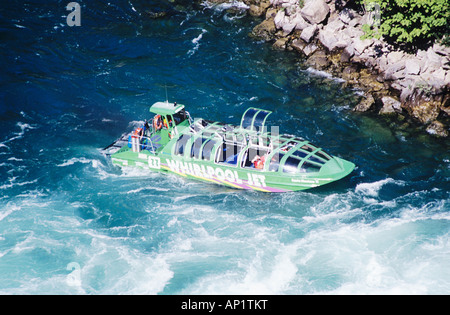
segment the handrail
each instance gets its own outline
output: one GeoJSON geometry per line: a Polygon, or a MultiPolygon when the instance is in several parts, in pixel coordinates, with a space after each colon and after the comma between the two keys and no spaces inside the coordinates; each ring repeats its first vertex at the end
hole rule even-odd
{"type": "Polygon", "coordinates": [[[149,146],[144,144],[143,145],[142,140],[146,139],[150,142],[151,148],[152,149],[151,152],[154,153],[156,152],[155,148],[153,144],[153,142],[150,137],[146,136],[142,136],[142,138],[140,138],[141,145],[140,143],[140,145],[142,150],[144,150],[144,146],[147,147],[149,146]]]}

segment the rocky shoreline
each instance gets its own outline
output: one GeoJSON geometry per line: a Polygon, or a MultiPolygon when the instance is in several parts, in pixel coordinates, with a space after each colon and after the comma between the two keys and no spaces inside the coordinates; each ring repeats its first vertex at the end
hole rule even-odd
{"type": "Polygon", "coordinates": [[[409,124],[407,121],[424,127],[428,133],[440,137],[449,137],[450,115],[450,48],[436,44],[425,50],[419,50],[414,54],[409,54],[388,44],[381,39],[360,39],[364,35],[362,25],[367,24],[371,18],[369,13],[362,12],[343,1],[331,0],[246,0],[209,0],[209,3],[220,4],[224,3],[239,4],[239,10],[244,3],[250,15],[263,18],[262,22],[255,27],[250,35],[256,39],[272,42],[275,49],[288,50],[295,50],[305,58],[306,65],[344,79],[346,85],[357,87],[364,92],[364,96],[354,110],[361,112],[373,112],[403,124],[409,124]]]}

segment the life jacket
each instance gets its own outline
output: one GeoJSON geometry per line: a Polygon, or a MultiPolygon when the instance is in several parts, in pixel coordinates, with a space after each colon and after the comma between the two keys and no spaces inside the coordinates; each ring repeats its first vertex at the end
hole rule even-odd
{"type": "Polygon", "coordinates": [[[259,158],[254,162],[254,165],[255,169],[263,169],[264,167],[264,165],[266,158],[267,157],[263,156],[259,158]]]}

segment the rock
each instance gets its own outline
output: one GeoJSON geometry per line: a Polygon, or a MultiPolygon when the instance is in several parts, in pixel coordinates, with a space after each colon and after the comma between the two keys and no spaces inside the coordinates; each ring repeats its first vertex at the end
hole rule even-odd
{"type": "Polygon", "coordinates": [[[365,65],[366,67],[375,69],[377,65],[378,60],[374,57],[369,56],[369,57],[366,58],[365,65]]]}
{"type": "Polygon", "coordinates": [[[166,16],[167,14],[168,13],[164,11],[158,12],[154,12],[149,10],[145,12],[150,18],[154,19],[158,19],[166,16]]]}
{"type": "Polygon", "coordinates": [[[406,76],[404,72],[404,69],[400,69],[399,71],[393,73],[392,72],[388,78],[389,80],[398,81],[405,78],[406,76]]]}
{"type": "Polygon", "coordinates": [[[416,57],[421,60],[424,59],[426,59],[427,55],[427,52],[424,50],[419,49],[418,51],[417,49],[416,57]]]}
{"type": "Polygon", "coordinates": [[[303,30],[311,25],[306,21],[305,20],[302,16],[300,12],[298,12],[292,17],[292,21],[295,25],[295,29],[298,30],[303,30]]]}
{"type": "Polygon", "coordinates": [[[426,130],[429,134],[434,135],[440,137],[447,137],[449,136],[449,132],[446,129],[444,124],[436,120],[435,119],[426,129],[426,130]]]}
{"type": "Polygon", "coordinates": [[[353,27],[355,27],[362,24],[363,17],[358,14],[355,14],[355,17],[349,21],[348,26],[353,27]]]}
{"type": "Polygon", "coordinates": [[[321,23],[325,20],[331,10],[324,0],[310,0],[305,3],[305,4],[301,11],[303,18],[307,21],[312,24],[317,24],[321,23]]]}
{"type": "Polygon", "coordinates": [[[447,47],[437,43],[436,42],[433,46],[433,51],[440,55],[445,56],[450,56],[450,47],[447,47]]]}
{"type": "Polygon", "coordinates": [[[271,4],[269,0],[263,0],[259,1],[249,1],[245,4],[249,5],[249,7],[248,11],[251,16],[259,17],[263,15],[270,6],[271,4]]]}
{"type": "Polygon", "coordinates": [[[288,41],[288,38],[278,38],[274,44],[273,43],[273,48],[277,49],[278,50],[284,50],[286,49],[286,45],[288,41]]]}
{"type": "Polygon", "coordinates": [[[336,36],[336,34],[335,33],[325,29],[323,29],[319,31],[319,34],[318,38],[322,45],[327,48],[329,52],[332,52],[338,48],[343,48],[349,45],[350,43],[345,40],[349,38],[344,38],[341,36],[336,36]]]}
{"type": "Polygon", "coordinates": [[[343,79],[347,81],[352,81],[354,82],[359,79],[359,75],[358,68],[356,65],[349,65],[343,69],[341,74],[343,79]]]}
{"type": "Polygon", "coordinates": [[[371,73],[366,69],[361,69],[360,72],[360,76],[358,80],[358,83],[367,91],[374,92],[378,92],[383,90],[384,88],[384,84],[377,81],[377,75],[371,73]]]}
{"type": "Polygon", "coordinates": [[[339,18],[343,23],[348,24],[354,19],[355,15],[355,11],[352,10],[347,8],[345,8],[340,12],[339,13],[339,18]]]}
{"type": "Polygon", "coordinates": [[[374,104],[375,104],[375,100],[372,94],[367,94],[365,98],[352,110],[360,112],[365,112],[371,109],[374,104]]]}
{"type": "Polygon", "coordinates": [[[401,103],[397,100],[391,97],[387,96],[381,98],[381,101],[383,105],[379,112],[380,115],[388,115],[398,113],[396,112],[401,113],[402,109],[401,107],[401,103]]]}
{"type": "Polygon", "coordinates": [[[353,39],[353,46],[356,52],[357,52],[360,54],[362,54],[367,48],[373,44],[373,40],[372,39],[368,39],[362,40],[358,37],[357,37],[353,39]]]}
{"type": "Polygon", "coordinates": [[[326,53],[322,50],[317,50],[307,59],[306,63],[307,65],[312,67],[315,69],[322,70],[328,67],[331,63],[331,62],[328,58],[326,53]]]}
{"type": "Polygon", "coordinates": [[[352,58],[354,54],[354,50],[353,46],[348,46],[342,51],[341,55],[340,60],[342,63],[346,63],[350,62],[351,56],[352,58]]]}
{"type": "Polygon", "coordinates": [[[265,15],[266,20],[270,19],[274,19],[278,12],[278,10],[274,8],[269,8],[266,12],[266,17],[265,15]]]}
{"type": "MultiPolygon", "coordinates": [[[[288,7],[296,4],[299,2],[296,0],[270,0],[270,3],[275,7],[288,7]]],[[[246,0],[249,1],[259,1],[257,0],[246,0]]]]}
{"type": "Polygon", "coordinates": [[[446,72],[444,69],[440,68],[430,73],[431,72],[429,72],[421,74],[421,78],[423,78],[428,84],[428,85],[432,87],[432,91],[436,94],[442,93],[445,88],[446,84],[446,72]]]}
{"type": "Polygon", "coordinates": [[[269,20],[265,20],[260,24],[254,27],[252,31],[251,35],[257,39],[268,41],[272,40],[273,37],[276,32],[276,27],[273,19],[267,19],[269,20]]]}
{"type": "Polygon", "coordinates": [[[257,17],[261,16],[265,13],[265,9],[259,6],[252,4],[251,4],[249,9],[248,11],[251,16],[257,17]]]}
{"type": "Polygon", "coordinates": [[[398,84],[401,85],[402,89],[405,88],[407,88],[413,90],[416,86],[416,82],[419,81],[420,77],[416,75],[406,74],[404,79],[398,81],[398,84]]]}
{"type": "Polygon", "coordinates": [[[303,51],[306,45],[307,45],[304,41],[300,39],[297,39],[291,42],[291,47],[298,52],[303,53],[303,51]]]}
{"type": "Polygon", "coordinates": [[[319,40],[322,44],[324,46],[331,52],[335,47],[336,42],[337,44],[337,39],[335,35],[331,32],[325,30],[321,30],[320,29],[318,38],[319,40]]]}
{"type": "Polygon", "coordinates": [[[432,73],[432,75],[436,80],[440,81],[441,85],[444,86],[445,84],[446,71],[442,68],[440,68],[438,69],[432,73]]]}
{"type": "Polygon", "coordinates": [[[442,102],[441,109],[446,115],[450,116],[450,94],[446,94],[443,99],[442,102]]]}
{"type": "Polygon", "coordinates": [[[300,13],[301,12],[297,12],[292,15],[287,15],[285,10],[279,10],[274,19],[274,23],[275,23],[277,29],[283,29],[284,34],[288,34],[290,33],[295,29],[302,30],[310,25],[305,21],[300,13]]]}
{"type": "Polygon", "coordinates": [[[312,54],[318,49],[317,45],[316,45],[313,43],[310,44],[305,47],[304,46],[303,52],[306,56],[310,56],[312,54]]]}
{"type": "Polygon", "coordinates": [[[281,29],[282,28],[284,23],[285,23],[285,17],[286,19],[285,11],[283,10],[279,10],[276,15],[274,19],[274,22],[277,29],[281,29]]]}
{"type": "Polygon", "coordinates": [[[403,104],[403,107],[407,109],[411,116],[419,120],[423,124],[429,124],[433,121],[436,120],[439,115],[441,102],[432,98],[421,97],[414,94],[412,98],[414,101],[409,103],[403,104]]]}
{"type": "Polygon", "coordinates": [[[403,103],[407,102],[410,98],[414,91],[414,86],[405,86],[407,87],[403,87],[401,91],[400,98],[401,102],[403,103]]]}
{"type": "Polygon", "coordinates": [[[407,59],[405,62],[405,74],[415,74],[415,75],[419,74],[421,68],[420,64],[417,59],[407,59]]]}
{"type": "Polygon", "coordinates": [[[330,21],[324,26],[324,30],[326,30],[335,33],[335,35],[338,35],[339,31],[341,31],[345,26],[345,24],[339,19],[337,18],[332,21],[330,21]]]}
{"type": "Polygon", "coordinates": [[[400,60],[395,63],[391,63],[387,65],[387,69],[384,73],[384,78],[387,80],[398,80],[405,77],[405,70],[404,72],[405,66],[405,60],[400,60]]]}
{"type": "Polygon", "coordinates": [[[304,40],[305,42],[309,43],[311,40],[316,34],[318,30],[318,28],[316,24],[309,26],[304,29],[303,30],[300,36],[300,38],[304,40]]]}
{"type": "Polygon", "coordinates": [[[426,63],[428,68],[428,72],[430,70],[432,71],[440,68],[441,66],[442,60],[441,56],[436,53],[431,46],[427,51],[426,63]]]}
{"type": "Polygon", "coordinates": [[[445,61],[442,67],[442,68],[446,70],[450,70],[450,59],[449,59],[445,61]]]}
{"type": "Polygon", "coordinates": [[[387,60],[389,64],[393,64],[398,62],[402,60],[404,58],[404,54],[402,52],[394,51],[395,52],[390,52],[387,56],[387,60]]]}
{"type": "Polygon", "coordinates": [[[283,4],[283,8],[285,8],[286,14],[287,15],[289,16],[294,15],[298,12],[300,12],[300,8],[299,7],[295,1],[293,1],[283,4]]]}
{"type": "Polygon", "coordinates": [[[356,38],[359,38],[364,35],[364,33],[361,29],[353,27],[347,26],[349,27],[344,28],[341,33],[344,34],[349,35],[347,36],[353,39],[356,38]]]}
{"type": "Polygon", "coordinates": [[[368,111],[380,104],[379,114],[400,117],[406,112],[426,126],[429,133],[448,136],[448,118],[450,114],[450,106],[440,103],[450,92],[450,48],[436,44],[426,50],[418,50],[416,55],[409,55],[401,50],[395,51],[393,46],[381,40],[370,39],[360,40],[363,33],[359,25],[367,23],[368,15],[361,16],[348,4],[352,1],[314,0],[301,0],[306,4],[301,8],[298,0],[242,0],[248,7],[251,15],[260,16],[265,14],[266,20],[253,29],[252,36],[267,41],[276,40],[272,47],[276,49],[287,49],[299,51],[306,56],[305,64],[315,69],[327,71],[339,75],[346,80],[345,84],[355,84],[367,94],[353,110],[358,111],[368,111]],[[394,97],[386,96],[389,90],[394,97]],[[266,5],[262,8],[263,1],[266,5]]]}
{"type": "Polygon", "coordinates": [[[288,22],[283,24],[282,27],[283,32],[287,35],[291,33],[296,27],[296,23],[293,21],[288,21],[288,22]]]}

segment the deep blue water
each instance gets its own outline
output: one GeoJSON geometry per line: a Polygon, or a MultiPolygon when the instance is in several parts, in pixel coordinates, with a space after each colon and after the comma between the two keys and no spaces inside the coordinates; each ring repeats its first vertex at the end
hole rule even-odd
{"type": "Polygon", "coordinates": [[[9,1],[0,9],[0,294],[336,294],[346,293],[363,294],[450,294],[450,162],[449,143],[408,128],[393,128],[388,121],[351,111],[359,99],[358,91],[343,87],[340,81],[306,69],[294,53],[273,51],[269,44],[252,41],[247,35],[258,21],[220,7],[177,5],[157,0],[81,1],[81,27],[66,26],[66,1],[25,1],[9,1]],[[150,104],[166,99],[166,86],[169,100],[185,104],[192,116],[238,124],[245,108],[254,106],[274,111],[270,123],[281,127],[281,132],[303,136],[333,154],[355,162],[357,168],[348,178],[325,187],[299,193],[271,194],[235,190],[176,177],[113,167],[98,151],[148,117],[150,104]],[[152,19],[148,11],[168,13],[162,17],[152,19]]]}

